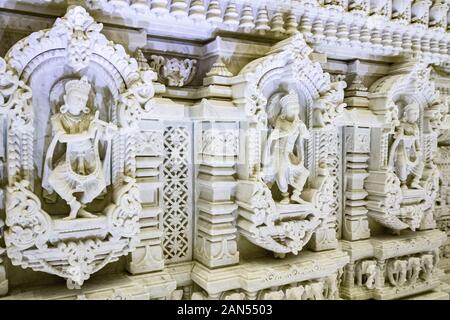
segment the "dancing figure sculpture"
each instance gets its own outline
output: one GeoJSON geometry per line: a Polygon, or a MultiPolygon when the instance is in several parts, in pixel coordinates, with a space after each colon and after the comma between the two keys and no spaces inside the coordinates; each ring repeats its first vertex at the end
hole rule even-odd
{"type": "Polygon", "coordinates": [[[269,103],[269,120],[274,128],[270,133],[265,147],[263,161],[263,179],[270,188],[275,181],[282,195],[281,204],[289,204],[290,201],[301,204],[307,202],[299,197],[309,175],[309,171],[305,168],[304,163],[305,158],[304,151],[304,141],[310,137],[309,131],[299,117],[300,108],[297,94],[291,91],[288,94],[278,93],[274,95],[269,103]],[[293,192],[290,197],[289,186],[292,186],[293,192]]]}
{"type": "Polygon", "coordinates": [[[86,205],[92,202],[109,185],[110,153],[110,142],[117,128],[115,125],[99,120],[99,111],[94,112],[88,105],[88,98],[91,87],[85,76],[79,80],[71,80],[66,83],[65,88],[64,103],[56,114],[51,117],[53,138],[47,150],[43,174],[43,188],[50,194],[56,193],[70,205],[70,215],[64,219],[74,219],[78,216],[88,218],[96,216],[85,210],[86,205]],[[100,141],[104,141],[106,145],[106,153],[102,162],[100,155],[100,141]],[[56,151],[60,149],[64,150],[59,155],[56,151]]]}

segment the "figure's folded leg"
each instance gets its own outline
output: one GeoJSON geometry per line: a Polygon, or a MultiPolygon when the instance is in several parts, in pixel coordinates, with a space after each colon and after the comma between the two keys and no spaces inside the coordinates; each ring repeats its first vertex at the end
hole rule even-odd
{"type": "Polygon", "coordinates": [[[76,198],[72,196],[73,199],[67,202],[71,209],[70,212],[69,216],[65,217],[64,220],[72,220],[76,218],[79,210],[81,207],[81,206],[80,202],[76,200],[76,198]]]}
{"type": "Polygon", "coordinates": [[[95,218],[97,217],[94,213],[89,212],[85,209],[86,205],[87,205],[93,201],[99,196],[106,187],[106,184],[104,180],[101,176],[89,181],[84,183],[83,187],[84,191],[80,199],[81,204],[82,202],[82,207],[78,215],[84,218],[95,218]]]}
{"type": "Polygon", "coordinates": [[[288,183],[287,178],[282,174],[277,174],[277,184],[279,189],[280,189],[282,197],[282,200],[279,202],[282,204],[289,204],[290,201],[289,200],[288,183]]]}
{"type": "Polygon", "coordinates": [[[304,204],[308,202],[304,200],[300,197],[300,196],[309,175],[309,171],[305,168],[306,169],[301,170],[294,178],[292,185],[295,188],[291,197],[291,200],[297,203],[304,204]]]}
{"type": "Polygon", "coordinates": [[[86,210],[85,209],[85,205],[82,205],[82,207],[79,211],[78,216],[84,218],[96,218],[97,216],[91,213],[86,210]]]}
{"type": "Polygon", "coordinates": [[[81,204],[76,198],[73,194],[75,191],[67,182],[64,178],[64,173],[61,173],[61,171],[56,170],[49,176],[49,182],[52,187],[55,191],[62,199],[66,201],[70,208],[69,216],[66,217],[65,220],[71,220],[76,218],[78,212],[81,207],[81,204]]]}
{"type": "Polygon", "coordinates": [[[424,168],[424,164],[421,162],[415,166],[413,171],[414,175],[413,181],[411,183],[411,188],[417,189],[421,189],[424,188],[420,185],[420,181],[423,173],[424,168]]]}

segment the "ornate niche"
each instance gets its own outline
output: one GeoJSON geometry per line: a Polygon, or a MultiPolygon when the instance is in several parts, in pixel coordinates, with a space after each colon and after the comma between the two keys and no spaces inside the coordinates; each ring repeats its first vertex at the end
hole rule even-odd
{"type": "Polygon", "coordinates": [[[340,205],[337,190],[339,170],[338,131],[335,121],[346,105],[342,103],[345,82],[330,82],[330,75],[323,72],[319,63],[314,63],[309,57],[312,50],[305,42],[301,34],[295,35],[275,45],[267,55],[248,64],[241,72],[239,81],[233,86],[234,102],[244,109],[248,120],[248,127],[243,130],[246,135],[239,140],[245,141],[244,151],[246,161],[238,166],[239,181],[237,185],[236,198],[238,209],[237,227],[240,233],[251,242],[282,257],[287,253],[297,254],[312,239],[310,245],[315,251],[335,248],[337,244],[335,227],[337,212],[340,205]]]}
{"type": "Polygon", "coordinates": [[[144,110],[149,110],[154,92],[152,81],[155,77],[153,72],[140,70],[137,61],[126,53],[124,48],[109,41],[100,32],[103,26],[95,22],[83,7],[69,7],[65,16],[56,20],[52,28],[34,33],[15,44],[0,62],[1,95],[0,110],[7,115],[7,161],[6,222],[5,239],[7,254],[13,264],[66,278],[68,288],[79,288],[89,277],[107,264],[132,251],[139,242],[138,234],[141,203],[136,181],[136,143],[139,132],[137,122],[144,110]]]}
{"type": "Polygon", "coordinates": [[[371,86],[369,95],[370,101],[369,107],[376,114],[384,117],[384,124],[383,128],[373,130],[372,135],[373,139],[370,153],[380,155],[371,158],[369,168],[370,174],[364,185],[369,194],[368,201],[369,216],[379,223],[397,232],[404,229],[421,230],[434,228],[435,224],[433,216],[435,201],[439,187],[439,172],[435,163],[435,156],[437,149],[437,140],[445,107],[440,101],[438,93],[435,89],[434,84],[430,79],[430,69],[424,62],[415,64],[401,65],[394,69],[391,75],[381,78],[371,86]]]}

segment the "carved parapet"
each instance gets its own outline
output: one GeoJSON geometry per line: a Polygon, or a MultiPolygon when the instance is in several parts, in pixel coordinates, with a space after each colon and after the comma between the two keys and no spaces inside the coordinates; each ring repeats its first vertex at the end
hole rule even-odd
{"type": "Polygon", "coordinates": [[[445,34],[447,7],[445,1],[413,0],[358,0],[338,1],[334,0],[310,1],[256,2],[250,6],[222,0],[213,1],[207,6],[194,0],[190,7],[182,1],[176,1],[175,6],[169,10],[169,0],[154,0],[149,3],[142,1],[108,1],[94,0],[88,5],[126,21],[139,16],[144,24],[150,24],[155,21],[164,30],[176,26],[191,37],[207,38],[216,31],[231,31],[243,34],[267,35],[281,39],[298,31],[302,32],[313,45],[320,47],[337,48],[349,56],[351,51],[356,49],[358,55],[362,52],[379,56],[407,55],[411,50],[411,37],[414,50],[422,56],[440,61],[448,61],[448,40],[445,34]]]}
{"type": "Polygon", "coordinates": [[[343,241],[343,248],[350,256],[350,264],[345,268],[344,277],[341,288],[341,296],[346,299],[397,299],[402,297],[421,293],[436,288],[440,285],[439,248],[446,240],[445,234],[436,230],[431,231],[423,231],[395,237],[377,236],[370,239],[356,242],[343,241]],[[355,266],[353,271],[349,269],[351,265],[355,266]]]}

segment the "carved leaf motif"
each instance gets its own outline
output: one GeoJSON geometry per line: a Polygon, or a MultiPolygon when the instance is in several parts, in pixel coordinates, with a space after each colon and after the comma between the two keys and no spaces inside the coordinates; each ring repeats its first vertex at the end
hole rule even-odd
{"type": "Polygon", "coordinates": [[[150,66],[153,70],[157,72],[159,77],[160,81],[170,86],[174,86],[181,87],[190,83],[194,77],[197,69],[197,60],[192,59],[188,59],[168,58],[162,56],[152,55],[150,58],[150,66]]]}
{"type": "MultiPolygon", "coordinates": [[[[7,200],[6,209],[8,213],[6,220],[6,224],[9,228],[5,234],[5,240],[7,243],[8,250],[12,252],[25,250],[34,246],[38,248],[45,248],[49,236],[51,231],[51,219],[46,213],[41,210],[41,203],[38,197],[28,190],[25,183],[17,183],[12,187],[8,187],[7,200]]],[[[20,263],[20,260],[16,260],[15,263],[20,263]]]]}

